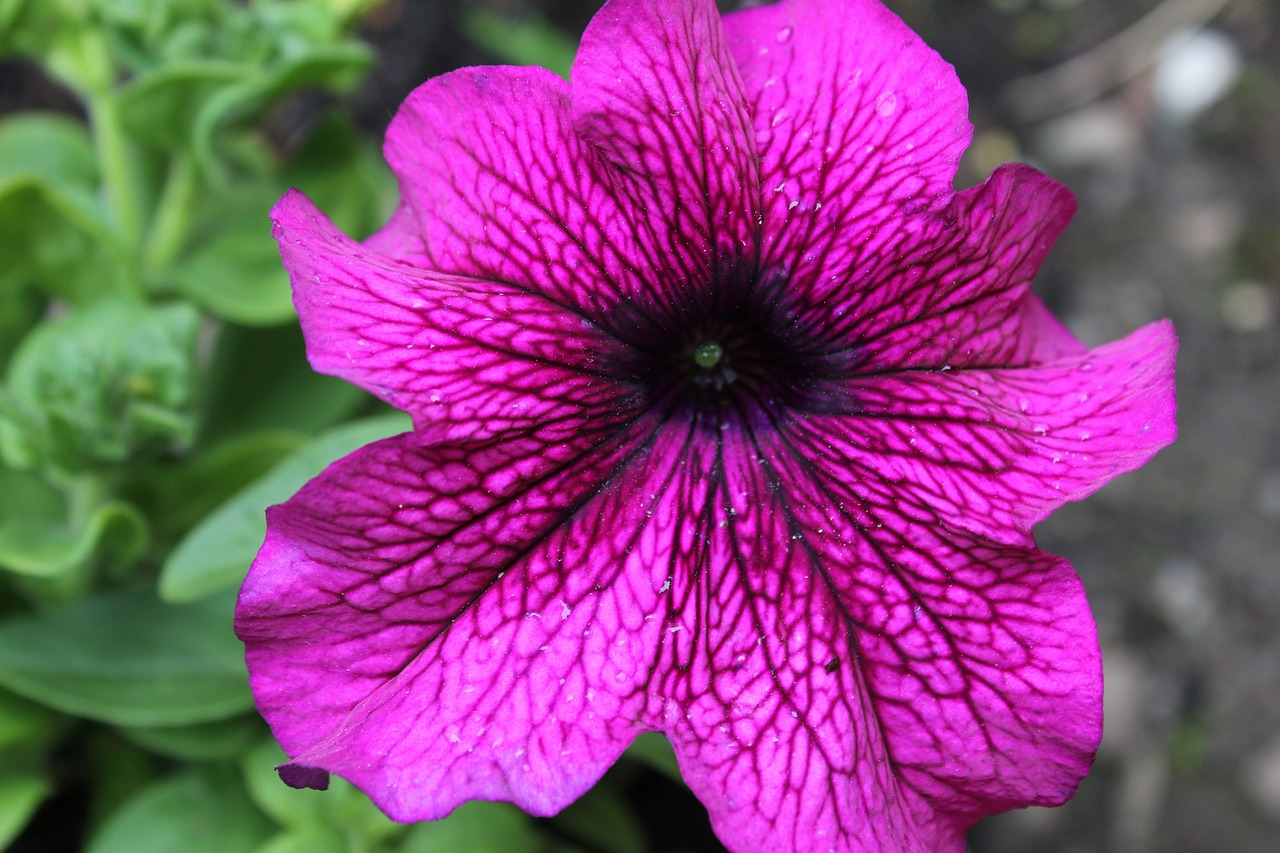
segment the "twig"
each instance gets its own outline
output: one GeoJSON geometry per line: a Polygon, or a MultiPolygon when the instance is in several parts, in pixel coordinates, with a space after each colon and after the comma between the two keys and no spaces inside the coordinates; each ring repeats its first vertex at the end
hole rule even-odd
{"type": "Polygon", "coordinates": [[[1158,59],[1159,48],[1179,30],[1200,28],[1215,16],[1232,0],[1163,0],[1154,9],[1122,31],[1086,51],[1047,70],[1015,80],[1006,88],[1005,99],[1021,119],[1031,121],[1042,119],[1092,101],[1109,90],[1145,71],[1158,59]]]}

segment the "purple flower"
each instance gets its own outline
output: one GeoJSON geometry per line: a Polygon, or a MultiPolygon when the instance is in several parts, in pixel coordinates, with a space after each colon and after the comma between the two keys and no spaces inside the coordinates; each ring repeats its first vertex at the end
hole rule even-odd
{"type": "Polygon", "coordinates": [[[1140,465],[1174,437],[1173,328],[1162,322],[1090,351],[1054,320],[1027,287],[1075,205],[1069,191],[1027,166],[1003,166],[982,186],[955,194],[950,182],[970,134],[964,94],[951,68],[873,0],[793,0],[720,18],[711,0],[609,0],[587,30],[569,83],[537,68],[466,68],[428,82],[410,96],[387,132],[386,155],[401,184],[402,203],[387,227],[361,245],[345,237],[297,191],[287,194],[273,213],[313,366],[356,383],[412,415],[415,431],[362,448],[268,512],[269,533],[241,593],[237,617],[258,705],[292,761],[280,770],[289,784],[321,786],[331,771],[355,783],[396,820],[438,819],[467,799],[508,800],[535,814],[553,814],[589,789],[640,731],[664,731],[721,839],[733,851],[962,851],[965,829],[987,813],[1067,800],[1090,765],[1101,730],[1101,656],[1083,588],[1066,560],[1036,549],[1030,528],[1055,508],[1140,465]]]}

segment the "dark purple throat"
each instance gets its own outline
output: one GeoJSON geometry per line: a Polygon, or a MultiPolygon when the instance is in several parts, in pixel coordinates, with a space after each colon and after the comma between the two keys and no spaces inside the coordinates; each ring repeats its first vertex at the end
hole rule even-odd
{"type": "Polygon", "coordinates": [[[625,345],[607,366],[608,372],[636,388],[646,412],[665,420],[682,419],[712,431],[746,425],[756,429],[778,424],[782,419],[807,412],[834,411],[842,397],[837,380],[849,376],[857,357],[851,348],[833,349],[812,318],[786,299],[785,276],[777,272],[743,273],[741,265],[706,282],[685,288],[669,305],[633,305],[610,318],[610,332],[625,345]]]}

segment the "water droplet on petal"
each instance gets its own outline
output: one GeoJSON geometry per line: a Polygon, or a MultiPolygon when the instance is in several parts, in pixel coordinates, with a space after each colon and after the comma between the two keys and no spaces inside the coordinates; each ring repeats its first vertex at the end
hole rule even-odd
{"type": "Polygon", "coordinates": [[[882,117],[887,117],[891,115],[895,112],[897,105],[896,93],[892,91],[888,91],[880,94],[877,98],[875,107],[878,114],[882,117]]]}
{"type": "Polygon", "coordinates": [[[1092,362],[1083,362],[1078,368],[1079,371],[1084,372],[1091,372],[1096,368],[1092,362]]]}
{"type": "Polygon", "coordinates": [[[776,40],[780,43],[784,43],[790,40],[795,30],[790,26],[786,26],[779,30],[776,35],[776,40]]]}
{"type": "Polygon", "coordinates": [[[1025,413],[1029,410],[1030,402],[1027,398],[1020,398],[1018,401],[1018,407],[1020,412],[1025,413]]]}

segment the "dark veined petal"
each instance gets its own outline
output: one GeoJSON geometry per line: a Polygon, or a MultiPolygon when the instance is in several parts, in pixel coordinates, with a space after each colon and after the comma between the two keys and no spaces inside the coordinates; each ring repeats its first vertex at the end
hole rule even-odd
{"type": "Polygon", "coordinates": [[[621,301],[654,297],[652,282],[636,272],[649,264],[647,249],[638,245],[621,207],[629,203],[601,176],[608,169],[596,152],[573,131],[568,82],[540,68],[465,68],[426,82],[407,97],[388,129],[385,146],[387,160],[399,180],[403,204],[389,224],[368,242],[369,248],[435,272],[483,278],[544,294],[596,319],[607,314],[621,301]]]}
{"type": "Polygon", "coordinates": [[[684,466],[694,473],[687,484],[676,482],[667,501],[687,520],[671,575],[661,647],[651,666],[649,723],[670,737],[686,781],[707,808],[718,837],[735,853],[778,851],[924,851],[907,802],[896,788],[894,770],[853,650],[851,627],[834,595],[830,577],[797,534],[785,504],[791,495],[772,478],[746,433],[728,430],[714,442],[689,442],[684,466]]]}
{"type": "Polygon", "coordinates": [[[1012,165],[998,168],[984,184],[955,195],[944,210],[925,212],[903,220],[879,248],[848,269],[835,290],[819,287],[823,301],[814,304],[804,278],[796,280],[806,317],[830,352],[850,351],[861,372],[913,368],[1012,367],[1085,350],[1072,336],[1051,318],[1029,289],[1033,276],[1075,208],[1074,198],[1064,187],[1028,166],[1012,165]]]}
{"type": "Polygon", "coordinates": [[[686,487],[675,481],[669,503],[680,507],[689,529],[676,552],[661,648],[651,667],[649,722],[670,735],[686,779],[707,806],[718,835],[733,851],[961,851],[964,831],[982,815],[1030,804],[1058,803],[1068,797],[1090,764],[1100,735],[1101,674],[1096,635],[1081,585],[1065,561],[1026,546],[1004,546],[920,521],[898,510],[896,488],[873,478],[845,478],[833,489],[831,471],[777,436],[728,431],[714,442],[690,443],[683,464],[700,475],[686,487]]]}
{"type": "Polygon", "coordinates": [[[285,768],[286,780],[332,771],[359,785],[391,816],[404,821],[440,818],[469,798],[509,800],[536,814],[553,814],[583,793],[611,764],[639,730],[637,680],[645,678],[660,623],[645,617],[656,611],[666,568],[655,568],[654,555],[668,548],[680,519],[648,520],[645,507],[670,473],[654,469],[642,434],[613,427],[585,427],[572,443],[534,432],[497,441],[422,445],[411,435],[381,441],[341,460],[268,515],[268,537],[241,592],[235,629],[246,644],[251,683],[261,711],[293,762],[285,768]],[[609,480],[631,464],[634,478],[609,480]]]}
{"type": "Polygon", "coordinates": [[[648,253],[649,265],[643,274],[663,283],[670,294],[707,281],[710,275],[754,253],[757,244],[759,189],[750,115],[713,0],[616,0],[606,4],[587,27],[572,73],[574,123],[582,139],[594,146],[613,167],[611,182],[616,192],[632,200],[627,209],[632,227],[648,253]]]}
{"type": "Polygon", "coordinates": [[[984,186],[955,195],[950,182],[971,135],[965,95],[952,68],[876,0],[790,0],[725,17],[725,27],[752,106],[759,149],[764,212],[762,265],[786,272],[811,321],[832,349],[856,348],[870,370],[885,366],[1004,365],[1030,363],[1033,343],[1046,336],[1022,332],[1023,325],[1066,341],[1062,328],[1041,329],[1039,303],[1027,294],[1031,278],[1075,208],[1070,192],[1026,166],[999,169],[984,186]]]}
{"type": "MultiPolygon", "coordinates": [[[[801,573],[793,566],[778,582],[748,593],[773,604],[778,622],[770,628],[791,642],[786,655],[800,684],[785,688],[790,697],[819,697],[817,727],[836,744],[864,743],[872,738],[850,727],[865,726],[883,743],[883,753],[865,750],[830,768],[866,800],[850,762],[885,763],[889,794],[912,819],[913,831],[900,838],[889,837],[874,820],[864,829],[850,812],[839,814],[839,801],[851,793],[831,787],[827,832],[843,836],[828,843],[836,850],[963,850],[963,832],[981,816],[1032,804],[1057,804],[1069,797],[1089,767],[1101,733],[1101,673],[1096,634],[1082,586],[1066,561],[1024,545],[1004,545],[921,520],[918,507],[905,507],[897,485],[843,471],[833,480],[834,459],[819,457],[812,446],[773,446],[761,441],[765,473],[779,496],[774,510],[786,518],[791,541],[806,565],[801,573]],[[778,600],[796,588],[795,576],[822,578],[811,594],[778,600]],[[851,721],[832,725],[832,707],[839,705],[851,721]]],[[[810,839],[792,849],[827,849],[828,842],[810,839]]],[[[803,737],[787,749],[804,747],[803,737]]]]}
{"type": "Polygon", "coordinates": [[[310,360],[316,370],[349,380],[413,415],[421,440],[477,438],[534,424],[569,435],[587,421],[626,415],[625,390],[593,373],[593,361],[617,345],[584,317],[549,298],[509,284],[422,271],[373,252],[342,235],[301,193],[289,192],[274,208],[275,231],[291,281],[310,360]]]}
{"type": "Polygon", "coordinates": [[[799,418],[787,428],[796,442],[796,453],[808,457],[837,495],[847,500],[846,484],[871,480],[889,484],[895,491],[899,511],[927,528],[940,523],[1000,542],[1030,545],[1030,528],[1065,502],[1082,499],[1115,477],[1141,466],[1176,437],[1174,375],[1177,339],[1169,322],[1159,322],[1082,355],[1023,369],[894,372],[847,382],[844,395],[855,402],[851,415],[799,418]]]}
{"type": "MultiPolygon", "coordinates": [[[[1047,331],[1030,290],[1031,280],[1076,207],[1074,198],[1067,188],[1029,167],[1015,164],[1000,167],[981,185],[957,194],[943,211],[926,213],[903,221],[879,253],[859,261],[867,266],[852,269],[838,304],[823,324],[824,337],[856,351],[863,372],[920,367],[1012,367],[1027,364],[1045,343],[1030,337],[1047,331]]],[[[1050,337],[1059,346],[1069,346],[1061,332],[1050,337]]]]}
{"type": "Polygon", "coordinates": [[[725,16],[724,25],[752,109],[764,207],[762,255],[766,266],[781,266],[809,286],[814,303],[834,294],[844,298],[858,276],[869,282],[894,249],[898,231],[913,214],[947,206],[957,164],[971,136],[966,95],[952,68],[876,0],[789,0],[725,16]]]}

